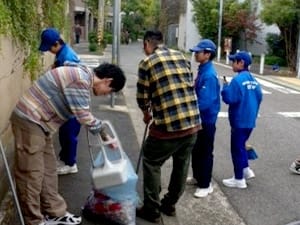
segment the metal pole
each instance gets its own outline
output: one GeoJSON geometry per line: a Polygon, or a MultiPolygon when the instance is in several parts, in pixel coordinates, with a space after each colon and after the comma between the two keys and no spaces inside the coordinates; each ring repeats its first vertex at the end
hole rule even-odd
{"type": "MultiPolygon", "coordinates": [[[[113,35],[112,54],[112,63],[118,65],[119,65],[119,54],[120,36],[120,0],[114,0],[113,17],[113,35]]],[[[111,95],[111,107],[114,107],[115,101],[115,95],[113,92],[111,95]]]]}
{"type": "Polygon", "coordinates": [[[217,60],[219,63],[221,56],[221,39],[222,27],[222,23],[223,7],[223,0],[220,0],[219,5],[220,3],[219,10],[219,18],[218,33],[218,45],[217,56],[217,60]]]}
{"type": "Polygon", "coordinates": [[[112,55],[112,63],[119,65],[119,54],[120,36],[120,0],[114,0],[113,17],[113,36],[112,55]]]}
{"type": "Polygon", "coordinates": [[[14,199],[17,210],[21,224],[21,225],[25,225],[25,224],[22,213],[20,205],[18,199],[14,184],[10,171],[9,167],[5,154],[3,146],[1,140],[0,143],[0,147],[4,164],[6,169],[7,174],[11,188],[11,190],[13,194],[14,199]]]}

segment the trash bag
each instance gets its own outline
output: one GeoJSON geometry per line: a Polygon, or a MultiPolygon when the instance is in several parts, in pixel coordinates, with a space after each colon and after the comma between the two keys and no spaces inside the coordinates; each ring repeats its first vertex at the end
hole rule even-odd
{"type": "MultiPolygon", "coordinates": [[[[136,188],[138,176],[135,172],[133,167],[128,157],[124,151],[124,156],[128,160],[127,167],[127,174],[128,178],[126,182],[120,185],[113,186],[101,189],[97,189],[93,188],[84,205],[82,209],[82,213],[85,218],[91,220],[96,221],[100,219],[107,220],[110,224],[123,225],[135,225],[136,214],[135,214],[137,205],[139,201],[139,197],[136,188]]],[[[101,162],[101,153],[99,153],[98,157],[95,161],[101,162]]],[[[115,151],[108,151],[107,154],[115,154],[115,151]]],[[[114,157],[110,155],[109,157],[114,157]]]]}

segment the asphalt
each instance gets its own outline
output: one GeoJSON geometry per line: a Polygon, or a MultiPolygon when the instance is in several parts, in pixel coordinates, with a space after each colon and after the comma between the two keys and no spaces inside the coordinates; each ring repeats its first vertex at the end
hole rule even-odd
{"type": "MultiPolygon", "coordinates": [[[[121,62],[121,66],[128,76],[126,87],[112,98],[111,96],[101,97],[93,97],[92,102],[92,110],[98,118],[111,121],[117,133],[124,150],[127,154],[135,169],[138,160],[144,132],[145,126],[142,121],[142,115],[137,106],[135,100],[135,90],[136,76],[129,77],[133,72],[137,70],[137,64],[123,66],[121,62]]],[[[217,182],[212,181],[214,192],[206,198],[197,199],[192,196],[196,188],[192,186],[187,186],[183,195],[177,205],[177,217],[170,217],[163,215],[159,224],[172,225],[245,225],[244,221],[237,213],[219,187],[217,182]]],[[[61,176],[59,178],[59,188],[60,192],[66,200],[69,207],[69,211],[77,214],[81,214],[81,209],[92,189],[90,171],[91,166],[86,135],[86,131],[83,126],[79,137],[78,154],[78,162],[79,172],[76,174],[61,176]]],[[[87,43],[81,43],[74,46],[75,51],[79,54],[83,61],[98,63],[111,61],[111,46],[107,47],[102,55],[95,53],[90,53],[87,48],[87,43]]],[[[258,77],[296,90],[300,90],[300,80],[292,77],[263,74],[265,75],[255,74],[258,77]]],[[[162,169],[162,195],[167,191],[168,180],[172,166],[172,161],[167,161],[162,169]]],[[[90,221],[83,217],[83,225],[106,225],[112,223],[104,220],[90,221]]],[[[143,198],[142,189],[143,176],[140,168],[138,178],[137,191],[141,199],[143,198]]],[[[136,217],[136,225],[146,225],[153,224],[136,217]]],[[[130,44],[128,48],[135,48],[134,44],[130,44]]],[[[135,52],[142,54],[141,50],[135,52]]],[[[59,150],[58,144],[56,143],[57,150],[59,150]]],[[[128,46],[121,46],[126,49],[128,46]]]]}

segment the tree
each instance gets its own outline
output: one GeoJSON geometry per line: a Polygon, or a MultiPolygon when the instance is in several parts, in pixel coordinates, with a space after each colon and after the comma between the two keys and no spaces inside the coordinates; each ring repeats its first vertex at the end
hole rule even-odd
{"type": "MultiPolygon", "coordinates": [[[[232,37],[232,43],[238,45],[239,40],[243,40],[245,44],[245,48],[247,48],[246,43],[249,41],[253,41],[256,37],[256,32],[260,30],[260,24],[257,22],[256,9],[254,6],[253,1],[247,0],[242,2],[235,0],[224,0],[223,19],[222,28],[222,37],[232,37]]],[[[203,37],[211,39],[216,42],[217,40],[218,33],[219,5],[219,0],[194,0],[192,1],[194,8],[194,20],[198,28],[199,32],[203,37]]]]}
{"type": "Polygon", "coordinates": [[[123,28],[129,31],[130,34],[134,34],[133,38],[137,38],[139,34],[145,30],[146,29],[152,28],[156,28],[158,26],[159,18],[159,0],[142,0],[144,1],[136,0],[123,0],[122,3],[122,11],[126,13],[125,14],[122,20],[123,24],[123,28]]]}
{"type": "Polygon", "coordinates": [[[261,29],[261,25],[258,21],[258,17],[256,14],[257,10],[256,5],[254,1],[247,0],[241,3],[235,0],[227,0],[225,5],[223,23],[224,30],[223,31],[223,36],[228,36],[232,37],[234,43],[238,42],[238,40],[242,40],[243,46],[240,44],[240,48],[247,50],[247,42],[253,42],[257,36],[257,32],[261,29]]]}
{"type": "MultiPolygon", "coordinates": [[[[160,0],[142,0],[144,1],[136,0],[121,0],[121,11],[123,12],[122,19],[123,29],[129,31],[131,38],[136,39],[142,31],[147,28],[157,28],[159,21],[159,6],[160,0]]],[[[97,19],[98,15],[98,0],[85,0],[84,2],[87,4],[90,10],[97,19]]],[[[113,5],[114,0],[105,0],[105,5],[113,5]]]]}
{"type": "Polygon", "coordinates": [[[212,40],[217,43],[218,29],[218,0],[192,0],[194,15],[193,19],[196,25],[201,36],[212,40]]]}
{"type": "Polygon", "coordinates": [[[280,31],[285,43],[285,49],[287,58],[287,62],[289,67],[291,71],[296,71],[297,59],[298,40],[299,34],[299,30],[300,22],[299,24],[300,1],[296,0],[264,0],[262,1],[264,8],[261,13],[261,17],[264,22],[269,25],[273,24],[277,25],[280,31]]]}

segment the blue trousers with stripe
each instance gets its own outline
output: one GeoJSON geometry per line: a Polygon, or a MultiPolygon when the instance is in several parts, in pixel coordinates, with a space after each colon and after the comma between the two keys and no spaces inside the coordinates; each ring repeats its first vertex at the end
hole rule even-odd
{"type": "Polygon", "coordinates": [[[247,151],[245,147],[246,146],[246,142],[249,138],[253,129],[254,128],[231,128],[231,153],[234,170],[235,179],[243,179],[243,169],[249,166],[248,162],[248,158],[247,151]]]}
{"type": "Polygon", "coordinates": [[[77,149],[77,145],[78,141],[77,137],[80,131],[81,124],[80,126],[80,124],[75,117],[70,119],[61,126],[59,130],[59,141],[61,146],[61,150],[59,154],[59,156],[60,160],[64,162],[67,165],[72,166],[76,163],[77,149]]]}

